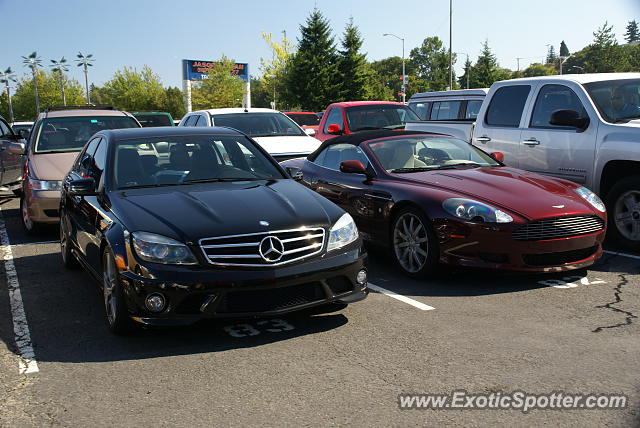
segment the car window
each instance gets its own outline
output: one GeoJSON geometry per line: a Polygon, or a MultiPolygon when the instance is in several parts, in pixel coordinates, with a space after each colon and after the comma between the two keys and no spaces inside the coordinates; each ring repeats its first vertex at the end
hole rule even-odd
{"type": "Polygon", "coordinates": [[[404,105],[392,104],[366,104],[364,105],[345,107],[345,115],[350,130],[354,132],[371,129],[399,129],[404,128],[406,121],[420,121],[418,117],[411,109],[404,105]]]}
{"type": "Polygon", "coordinates": [[[197,121],[196,121],[194,126],[199,127],[203,127],[208,126],[206,119],[203,115],[197,115],[197,121]]]}
{"type": "Polygon", "coordinates": [[[360,161],[365,167],[369,167],[369,161],[368,159],[360,147],[349,144],[337,144],[326,147],[313,162],[328,169],[339,170],[340,163],[345,161],[356,160],[360,161]]]}
{"type": "Polygon", "coordinates": [[[135,114],[134,112],[134,116],[138,120],[143,127],[173,126],[173,122],[171,117],[167,114],[151,114],[147,113],[141,114],[135,114]]]}
{"type": "Polygon", "coordinates": [[[197,120],[197,116],[195,115],[189,115],[185,121],[183,126],[194,126],[194,125],[197,120]]]}
{"type": "Polygon", "coordinates": [[[336,124],[340,126],[341,129],[344,129],[344,124],[341,107],[334,107],[327,113],[327,117],[323,131],[323,132],[328,133],[328,126],[332,124],[336,124]]]}
{"type": "Polygon", "coordinates": [[[461,101],[441,101],[437,102],[434,102],[432,107],[430,116],[430,120],[454,120],[458,118],[458,114],[460,109],[461,101]]]}
{"type": "Polygon", "coordinates": [[[306,136],[303,130],[292,120],[284,114],[277,112],[272,113],[268,112],[261,113],[255,112],[243,113],[219,114],[212,115],[212,121],[214,126],[223,126],[236,129],[252,137],[285,136],[306,136]]]}
{"type": "Polygon", "coordinates": [[[429,107],[431,103],[427,102],[412,102],[414,103],[409,103],[409,107],[413,110],[420,119],[421,120],[426,120],[429,109],[429,107]]]}
{"type": "Polygon", "coordinates": [[[475,120],[477,117],[483,102],[482,100],[469,100],[466,107],[464,119],[471,119],[475,120]]]}
{"type": "Polygon", "coordinates": [[[605,120],[612,123],[640,118],[640,79],[615,79],[589,83],[584,84],[590,97],[605,120]]]}
{"type": "Polygon", "coordinates": [[[505,86],[500,88],[494,93],[487,111],[485,121],[487,125],[494,126],[515,127],[519,126],[523,110],[531,87],[528,85],[515,85],[513,86],[505,86]]]}
{"type": "Polygon", "coordinates": [[[539,92],[536,101],[530,123],[530,127],[534,128],[538,127],[545,128],[567,128],[550,124],[550,118],[552,113],[558,110],[573,110],[579,113],[582,117],[586,116],[586,112],[580,100],[573,90],[564,85],[549,84],[542,87],[539,92]]]}
{"type": "Polygon", "coordinates": [[[321,119],[314,113],[298,113],[294,114],[287,115],[300,126],[311,126],[318,125],[321,119]]]}
{"type": "Polygon", "coordinates": [[[88,173],[95,151],[99,144],[102,139],[101,137],[96,137],[89,141],[89,142],[81,152],[78,156],[74,166],[73,171],[85,177],[91,176],[88,173]]]}
{"type": "Polygon", "coordinates": [[[0,120],[0,136],[7,136],[11,135],[11,131],[10,131],[8,126],[4,121],[0,120]]]}

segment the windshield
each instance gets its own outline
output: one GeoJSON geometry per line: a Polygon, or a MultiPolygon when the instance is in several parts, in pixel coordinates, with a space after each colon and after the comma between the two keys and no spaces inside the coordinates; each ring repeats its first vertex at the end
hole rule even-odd
{"type": "Polygon", "coordinates": [[[137,114],[135,113],[133,114],[143,127],[175,126],[170,115],[162,113],[154,114],[150,114],[146,113],[142,114],[137,114]]]}
{"type": "Polygon", "coordinates": [[[319,125],[320,119],[315,113],[294,113],[286,115],[289,117],[299,125],[302,126],[312,126],[319,125]]]}
{"type": "Polygon", "coordinates": [[[375,105],[368,105],[354,106],[345,108],[346,117],[349,129],[352,132],[371,129],[402,129],[407,121],[418,121],[420,120],[414,112],[406,106],[402,105],[386,104],[379,104],[375,105]]]}
{"type": "Polygon", "coordinates": [[[124,116],[81,116],[50,118],[46,118],[41,121],[38,127],[38,131],[35,142],[34,153],[70,152],[80,151],[92,135],[101,130],[108,129],[131,128],[139,128],[138,124],[132,117],[124,116]]]}
{"type": "Polygon", "coordinates": [[[499,166],[500,164],[488,155],[464,141],[450,137],[420,136],[412,136],[408,137],[395,138],[369,143],[369,147],[384,169],[390,172],[409,172],[423,170],[448,169],[467,167],[499,166]]]}
{"type": "Polygon", "coordinates": [[[221,181],[237,181],[275,179],[285,178],[276,166],[247,139],[243,136],[228,136],[196,135],[188,136],[156,137],[121,141],[117,143],[113,173],[116,188],[154,187],[184,185],[196,182],[221,181]]]}
{"type": "Polygon", "coordinates": [[[296,123],[282,113],[236,113],[232,114],[226,114],[212,115],[213,126],[223,126],[236,129],[252,137],[306,135],[296,123]]]}
{"type": "Polygon", "coordinates": [[[612,123],[629,121],[628,120],[640,118],[640,79],[626,79],[624,80],[614,80],[588,83],[584,85],[591,98],[605,120],[612,123]]]}

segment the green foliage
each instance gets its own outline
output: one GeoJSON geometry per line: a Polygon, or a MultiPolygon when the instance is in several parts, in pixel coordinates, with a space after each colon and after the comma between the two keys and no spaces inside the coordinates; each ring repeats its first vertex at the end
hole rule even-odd
{"type": "MultiPolygon", "coordinates": [[[[401,100],[401,96],[397,95],[401,88],[402,83],[400,78],[402,67],[402,59],[397,56],[394,56],[370,63],[371,70],[375,73],[376,77],[372,77],[369,84],[373,84],[377,85],[377,91],[384,96],[376,99],[388,101],[394,100],[396,101],[401,100]]],[[[411,61],[406,61],[405,67],[405,71],[409,78],[409,84],[407,90],[406,97],[409,98],[414,92],[417,81],[415,75],[415,69],[411,61]]]]}
{"type": "Polygon", "coordinates": [[[250,80],[251,90],[251,101],[252,107],[266,108],[270,108],[270,103],[273,99],[273,91],[270,92],[268,86],[265,82],[264,76],[259,78],[257,77],[251,76],[251,82],[250,80]]]}
{"type": "Polygon", "coordinates": [[[186,111],[183,96],[183,92],[179,88],[175,87],[169,87],[164,90],[164,99],[161,108],[162,111],[170,113],[174,119],[180,119],[184,115],[186,111]]]}
{"type": "MultiPolygon", "coordinates": [[[[107,101],[117,109],[131,111],[160,110],[162,106],[164,98],[164,90],[162,84],[158,75],[154,73],[146,64],[140,73],[134,68],[129,68],[125,66],[122,70],[118,70],[110,81],[106,82],[101,93],[107,101]]],[[[91,99],[95,103],[97,100],[91,99]]]]}
{"type": "Polygon", "coordinates": [[[557,60],[557,56],[555,52],[555,49],[553,45],[550,45],[548,51],[546,61],[547,64],[552,64],[556,62],[557,60]]]}
{"type": "Polygon", "coordinates": [[[287,71],[285,80],[291,99],[292,104],[300,106],[303,110],[316,111],[322,110],[339,96],[338,91],[339,90],[336,47],[331,32],[328,20],[316,8],[306,20],[305,25],[300,27],[301,37],[298,44],[297,53],[291,57],[286,66],[287,71]]]}
{"type": "Polygon", "coordinates": [[[281,109],[285,106],[291,103],[291,95],[288,87],[285,83],[287,79],[287,65],[291,58],[292,54],[295,50],[284,34],[280,43],[273,40],[272,34],[263,32],[262,37],[272,50],[272,60],[260,58],[262,76],[254,82],[251,83],[252,97],[252,105],[268,108],[271,108],[271,103],[275,98],[276,108],[281,109]],[[254,91],[254,87],[257,92],[257,99],[254,91]],[[270,94],[268,98],[266,94],[270,94]]]}
{"type": "Polygon", "coordinates": [[[458,78],[458,85],[460,88],[464,88],[468,89],[472,87],[470,86],[471,80],[471,75],[473,72],[473,65],[471,61],[470,61],[468,57],[465,62],[463,75],[458,78]]]}
{"type": "Polygon", "coordinates": [[[533,63],[526,68],[522,73],[522,77],[528,77],[541,76],[552,75],[557,74],[555,67],[551,64],[533,63]]]}
{"type": "MultiPolygon", "coordinates": [[[[440,91],[445,90],[449,85],[449,59],[448,50],[444,47],[443,43],[437,36],[425,38],[420,47],[415,48],[410,51],[410,61],[416,71],[417,78],[421,87],[422,91],[440,91]]],[[[454,53],[452,61],[455,63],[456,57],[454,53]]],[[[453,77],[455,80],[455,72],[453,77]]]]}
{"type": "Polygon", "coordinates": [[[582,68],[585,73],[623,72],[640,70],[638,66],[637,51],[633,45],[618,45],[612,26],[608,26],[606,22],[603,26],[593,33],[594,37],[594,42],[579,51],[574,53],[564,65],[562,69],[569,70],[574,66],[582,68]]]}
{"type": "Polygon", "coordinates": [[[564,40],[563,40],[560,45],[560,56],[563,57],[568,57],[570,54],[570,52],[564,40]]]}
{"type": "Polygon", "coordinates": [[[231,74],[236,61],[223,56],[218,62],[218,66],[207,73],[207,78],[201,81],[193,83],[192,90],[192,105],[194,110],[231,107],[241,107],[244,93],[244,84],[242,79],[231,74]]]}
{"type": "Polygon", "coordinates": [[[495,82],[506,78],[510,78],[510,71],[508,75],[506,70],[500,68],[495,57],[489,48],[488,41],[484,41],[482,51],[475,64],[472,70],[470,78],[470,88],[479,88],[488,87],[495,82]]]}
{"type": "Polygon", "coordinates": [[[366,58],[364,54],[360,53],[363,41],[357,28],[353,23],[353,19],[351,19],[345,29],[341,43],[342,45],[342,50],[340,50],[337,65],[339,80],[338,96],[336,101],[362,100],[367,97],[367,85],[369,78],[366,58]]]}
{"type": "MultiPolygon", "coordinates": [[[[18,81],[16,89],[12,94],[12,101],[15,120],[34,120],[36,113],[36,106],[32,75],[25,73],[22,78],[18,81]]],[[[57,72],[49,72],[39,69],[36,73],[36,79],[41,109],[48,106],[53,106],[62,105],[62,97],[60,87],[60,81],[57,72]]],[[[84,91],[82,86],[74,79],[65,79],[65,92],[67,105],[81,105],[85,104],[85,100],[83,96],[84,91]]]]}
{"type": "Polygon", "coordinates": [[[628,22],[628,24],[626,28],[626,32],[624,36],[627,43],[630,43],[640,41],[640,29],[639,31],[637,21],[633,20],[628,22]]]}

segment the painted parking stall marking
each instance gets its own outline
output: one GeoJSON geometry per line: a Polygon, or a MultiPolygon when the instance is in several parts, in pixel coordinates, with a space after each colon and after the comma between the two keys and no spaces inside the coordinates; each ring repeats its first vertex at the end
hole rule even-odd
{"type": "Polygon", "coordinates": [[[30,333],[24,307],[10,243],[1,209],[0,210],[0,250],[4,264],[6,275],[16,345],[19,358],[18,365],[20,374],[34,373],[39,372],[39,370],[31,340],[30,333]]]}
{"type": "Polygon", "coordinates": [[[608,282],[598,278],[595,278],[592,280],[585,276],[571,276],[567,277],[563,277],[562,279],[555,279],[555,278],[538,281],[538,284],[552,287],[562,289],[576,288],[581,285],[592,285],[605,284],[608,282]]]}
{"type": "Polygon", "coordinates": [[[640,260],[640,256],[636,255],[629,254],[621,252],[606,250],[605,250],[602,252],[613,255],[626,257],[640,260]]]}
{"type": "Polygon", "coordinates": [[[432,310],[436,309],[434,307],[427,305],[405,296],[401,295],[389,290],[371,283],[368,283],[368,288],[372,290],[390,297],[408,304],[417,308],[424,311],[432,310]]]}

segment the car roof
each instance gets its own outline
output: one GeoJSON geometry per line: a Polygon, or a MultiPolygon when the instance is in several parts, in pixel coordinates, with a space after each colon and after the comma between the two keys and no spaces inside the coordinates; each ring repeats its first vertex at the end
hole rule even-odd
{"type": "Polygon", "coordinates": [[[57,110],[45,112],[41,112],[38,116],[38,120],[43,118],[70,117],[103,116],[131,116],[127,112],[116,110],[87,109],[70,109],[68,110],[57,110]]]}
{"type": "Polygon", "coordinates": [[[463,96],[485,96],[488,92],[489,88],[481,88],[479,89],[464,89],[458,90],[440,91],[417,93],[411,96],[410,101],[420,98],[434,98],[438,97],[463,96]]]}
{"type": "Polygon", "coordinates": [[[199,110],[188,113],[188,114],[192,113],[196,113],[207,112],[212,115],[226,114],[249,113],[282,113],[276,110],[265,108],[219,108],[217,109],[207,109],[199,110]]]}
{"type": "Polygon", "coordinates": [[[512,79],[505,81],[501,81],[502,83],[507,82],[528,82],[556,80],[572,81],[583,84],[592,82],[616,80],[633,79],[640,79],[640,73],[588,73],[586,74],[569,74],[557,75],[541,76],[522,78],[512,79]]]}
{"type": "Polygon", "coordinates": [[[16,121],[11,124],[12,125],[33,125],[34,122],[30,121],[16,121]]]}
{"type": "Polygon", "coordinates": [[[294,111],[296,112],[283,112],[284,114],[289,115],[305,114],[316,115],[316,113],[314,112],[298,111],[294,111]]]}
{"type": "Polygon", "coordinates": [[[235,129],[224,127],[168,127],[163,127],[128,128],[118,129],[101,130],[97,133],[112,139],[119,140],[142,138],[151,138],[177,136],[202,135],[245,135],[235,129]]]}
{"type": "Polygon", "coordinates": [[[400,102],[386,101],[346,101],[342,102],[338,102],[330,104],[333,106],[341,106],[348,107],[352,106],[373,105],[380,105],[384,104],[393,105],[406,105],[400,102]]]}

